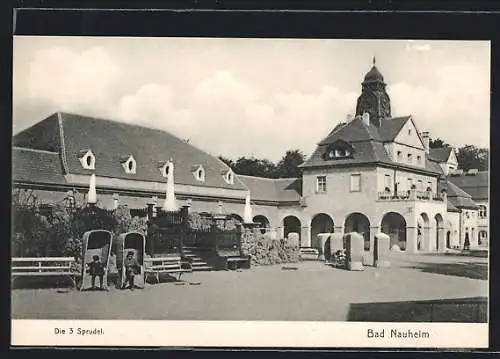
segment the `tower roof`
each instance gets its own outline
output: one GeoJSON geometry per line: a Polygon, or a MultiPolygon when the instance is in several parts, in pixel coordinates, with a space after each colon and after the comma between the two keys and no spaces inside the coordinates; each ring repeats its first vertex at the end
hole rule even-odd
{"type": "Polygon", "coordinates": [[[383,76],[376,66],[376,60],[373,56],[372,67],[369,72],[365,75],[364,80],[364,82],[384,82],[384,78],[383,76]]]}

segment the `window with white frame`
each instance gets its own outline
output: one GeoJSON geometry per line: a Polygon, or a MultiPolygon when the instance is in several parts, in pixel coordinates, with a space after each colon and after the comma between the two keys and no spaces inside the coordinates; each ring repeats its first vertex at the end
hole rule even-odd
{"type": "Polygon", "coordinates": [[[317,176],[316,181],[316,192],[321,193],[322,193],[326,192],[327,188],[326,176],[317,176]]]}
{"type": "Polygon", "coordinates": [[[397,154],[397,160],[400,161],[401,161],[402,157],[402,151],[400,151],[398,150],[396,154],[397,154]]]}
{"type": "Polygon", "coordinates": [[[194,166],[193,171],[194,169],[193,173],[196,179],[197,180],[202,182],[205,181],[205,171],[202,165],[196,165],[198,166],[194,166]]]}
{"type": "Polygon", "coordinates": [[[83,168],[93,170],[95,170],[95,157],[91,150],[89,148],[88,150],[82,151],[80,153],[79,159],[81,164],[83,168]]]}
{"type": "Polygon", "coordinates": [[[361,174],[351,174],[350,179],[350,191],[353,192],[360,192],[361,190],[361,174]]]}
{"type": "Polygon", "coordinates": [[[479,208],[479,217],[482,218],[487,218],[487,207],[483,205],[480,205],[479,208]]]}
{"type": "Polygon", "coordinates": [[[429,181],[427,183],[427,189],[431,189],[429,190],[432,191],[432,183],[433,182],[429,181]]]}
{"type": "Polygon", "coordinates": [[[412,155],[410,152],[407,156],[407,159],[408,163],[412,163],[412,155]]]}
{"type": "Polygon", "coordinates": [[[421,158],[421,156],[419,155],[417,155],[417,163],[420,164],[422,163],[421,158]]]}
{"type": "Polygon", "coordinates": [[[417,190],[419,191],[423,191],[423,184],[422,180],[417,180],[417,190]]]}
{"type": "Polygon", "coordinates": [[[127,156],[129,157],[123,159],[122,161],[122,165],[124,169],[124,171],[128,174],[135,174],[136,172],[136,162],[133,156],[131,155],[127,156]]]}
{"type": "Polygon", "coordinates": [[[488,235],[487,236],[487,231],[481,230],[483,231],[480,231],[479,235],[481,239],[487,239],[488,235]]]}

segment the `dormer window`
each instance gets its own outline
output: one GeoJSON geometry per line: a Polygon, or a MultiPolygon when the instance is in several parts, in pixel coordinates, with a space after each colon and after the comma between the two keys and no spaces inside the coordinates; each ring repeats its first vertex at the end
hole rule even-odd
{"type": "Polygon", "coordinates": [[[133,156],[131,155],[124,157],[121,160],[121,162],[122,166],[127,174],[135,174],[136,172],[136,162],[133,156]]]}
{"type": "Polygon", "coordinates": [[[159,169],[163,177],[168,177],[169,173],[169,166],[170,162],[168,161],[163,163],[162,162],[159,166],[159,169]]]}
{"type": "Polygon", "coordinates": [[[234,184],[234,173],[231,171],[233,170],[223,171],[223,177],[226,183],[230,184],[234,184]]]}
{"type": "Polygon", "coordinates": [[[339,140],[329,146],[325,152],[323,156],[325,160],[339,159],[343,159],[351,157],[354,152],[354,151],[351,145],[347,142],[342,140],[339,140]]]}
{"type": "Polygon", "coordinates": [[[83,168],[91,170],[95,170],[95,157],[91,150],[89,149],[80,152],[79,157],[80,162],[83,168]]]}
{"type": "Polygon", "coordinates": [[[195,165],[197,166],[193,166],[192,171],[193,174],[197,180],[202,182],[205,181],[205,171],[202,165],[195,165]]]}

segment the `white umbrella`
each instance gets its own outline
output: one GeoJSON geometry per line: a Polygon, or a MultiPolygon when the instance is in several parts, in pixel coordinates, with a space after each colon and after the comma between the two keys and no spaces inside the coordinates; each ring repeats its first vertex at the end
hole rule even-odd
{"type": "Polygon", "coordinates": [[[245,199],[244,216],[244,223],[253,223],[252,206],[251,208],[250,199],[250,194],[247,194],[245,199]]]}
{"type": "Polygon", "coordinates": [[[89,204],[93,204],[97,203],[96,183],[96,177],[94,173],[90,176],[89,185],[89,189],[88,194],[87,201],[89,204]]]}
{"type": "Polygon", "coordinates": [[[168,165],[168,170],[166,188],[166,198],[164,204],[164,210],[171,211],[175,211],[178,209],[176,204],[174,180],[174,165],[172,161],[169,161],[168,165]]]}

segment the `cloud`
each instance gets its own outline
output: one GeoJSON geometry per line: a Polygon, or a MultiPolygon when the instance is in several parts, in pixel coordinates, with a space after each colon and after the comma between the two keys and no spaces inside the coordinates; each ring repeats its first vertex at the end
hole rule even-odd
{"type": "Polygon", "coordinates": [[[73,52],[61,47],[51,47],[37,52],[28,69],[29,73],[25,84],[28,99],[46,102],[62,110],[77,111],[82,109],[97,110],[103,107],[108,99],[109,90],[119,75],[119,68],[117,64],[103,48],[96,47],[80,52],[73,52]]]}
{"type": "Polygon", "coordinates": [[[489,133],[490,104],[489,99],[489,75],[471,63],[464,62],[460,64],[443,66],[439,67],[431,75],[435,77],[437,83],[436,87],[428,87],[413,85],[403,82],[396,83],[388,88],[391,99],[393,116],[408,114],[413,115],[420,130],[429,130],[432,138],[438,137],[457,146],[465,144],[474,144],[480,146],[488,147],[489,144],[482,134],[489,133]],[[471,124],[474,124],[475,130],[471,132],[471,124]]]}
{"type": "Polygon", "coordinates": [[[277,92],[269,96],[264,96],[257,87],[252,86],[239,78],[229,71],[216,72],[202,81],[194,89],[186,107],[178,107],[179,102],[173,90],[165,85],[151,83],[143,86],[133,94],[123,97],[113,112],[113,116],[128,121],[168,131],[182,138],[189,138],[191,143],[215,155],[222,155],[233,158],[252,155],[277,161],[288,149],[298,148],[309,154],[314,148],[315,144],[354,108],[357,93],[343,93],[337,88],[330,86],[320,87],[315,93],[291,92],[277,92]]]}

